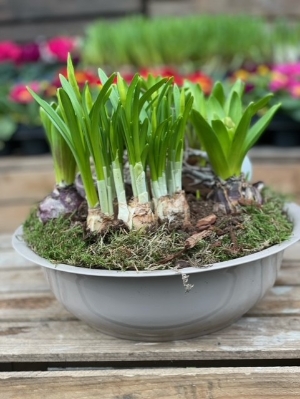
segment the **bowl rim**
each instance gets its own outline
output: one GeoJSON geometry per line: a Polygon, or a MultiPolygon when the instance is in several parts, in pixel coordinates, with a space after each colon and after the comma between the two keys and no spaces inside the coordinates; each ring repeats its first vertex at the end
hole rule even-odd
{"type": "Polygon", "coordinates": [[[92,276],[113,277],[153,277],[182,275],[184,274],[188,275],[198,273],[217,270],[253,262],[276,254],[283,251],[288,247],[300,240],[300,206],[295,203],[286,203],[285,208],[289,217],[294,224],[293,231],[290,238],[280,243],[258,252],[238,258],[232,260],[220,262],[199,267],[189,267],[178,269],[147,271],[128,271],[100,269],[94,269],[68,265],[64,264],[55,264],[43,258],[32,251],[25,242],[22,237],[23,230],[22,225],[17,228],[12,237],[12,245],[15,251],[26,259],[38,265],[54,270],[76,274],[92,276]]]}

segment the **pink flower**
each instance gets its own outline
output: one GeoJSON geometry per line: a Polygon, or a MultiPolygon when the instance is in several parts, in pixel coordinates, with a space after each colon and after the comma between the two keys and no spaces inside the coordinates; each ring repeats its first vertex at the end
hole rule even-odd
{"type": "Polygon", "coordinates": [[[40,58],[40,53],[38,44],[33,42],[34,43],[30,43],[23,45],[22,45],[20,54],[18,60],[19,63],[34,62],[38,61],[40,58]]]}
{"type": "Polygon", "coordinates": [[[277,65],[272,68],[271,75],[270,90],[275,91],[283,90],[287,91],[291,93],[295,93],[296,88],[300,81],[300,63],[291,63],[287,64],[281,64],[277,65]]]}
{"type": "Polygon", "coordinates": [[[50,40],[46,43],[42,49],[43,56],[46,60],[50,61],[54,61],[65,62],[67,61],[68,54],[75,50],[77,46],[77,41],[75,38],[67,37],[57,37],[50,40]]]}
{"type": "Polygon", "coordinates": [[[300,82],[293,82],[289,87],[289,89],[288,87],[289,92],[293,98],[298,98],[299,100],[300,96],[300,82]]]}
{"type": "Polygon", "coordinates": [[[3,62],[16,62],[20,56],[21,52],[21,48],[16,44],[10,41],[2,41],[4,42],[0,42],[0,63],[3,62]]]}
{"type": "Polygon", "coordinates": [[[11,89],[9,95],[10,100],[17,103],[23,104],[27,104],[33,102],[34,100],[30,93],[28,91],[26,86],[28,86],[33,90],[36,92],[41,92],[41,84],[38,82],[34,81],[27,84],[21,83],[14,85],[11,89]]]}

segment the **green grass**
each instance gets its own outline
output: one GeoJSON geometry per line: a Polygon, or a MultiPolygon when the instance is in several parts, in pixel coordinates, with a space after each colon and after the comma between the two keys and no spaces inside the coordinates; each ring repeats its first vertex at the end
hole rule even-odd
{"type": "Polygon", "coordinates": [[[185,250],[185,240],[192,234],[181,231],[169,231],[166,226],[160,226],[155,229],[143,231],[132,231],[120,230],[108,232],[105,236],[98,236],[94,234],[86,234],[85,225],[75,220],[74,216],[56,219],[44,225],[40,222],[33,211],[24,224],[24,239],[32,250],[41,256],[55,263],[62,263],[90,268],[117,270],[162,270],[176,267],[201,266],[232,259],[251,254],[286,240],[292,232],[292,224],[282,210],[285,199],[267,192],[267,202],[261,207],[244,207],[241,214],[233,216],[219,216],[210,236],[199,242],[193,249],[185,250]]]}

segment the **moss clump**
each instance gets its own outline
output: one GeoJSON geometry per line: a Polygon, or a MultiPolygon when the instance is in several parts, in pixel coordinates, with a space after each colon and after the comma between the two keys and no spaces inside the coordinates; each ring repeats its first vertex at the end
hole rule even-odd
{"type": "MultiPolygon", "coordinates": [[[[115,270],[160,270],[177,267],[196,266],[202,266],[251,254],[279,243],[288,238],[292,231],[292,224],[282,210],[285,199],[279,196],[265,192],[266,202],[262,207],[252,206],[245,207],[240,214],[219,216],[216,223],[210,228],[212,234],[200,241],[194,248],[186,249],[185,240],[192,234],[184,231],[171,231],[163,225],[154,230],[134,231],[129,232],[125,230],[110,231],[104,236],[86,234],[85,225],[76,221],[73,216],[54,219],[46,224],[41,223],[33,211],[24,224],[24,239],[31,249],[41,256],[55,263],[63,263],[82,267],[115,270]]],[[[201,199],[198,206],[201,207],[201,199]]]]}

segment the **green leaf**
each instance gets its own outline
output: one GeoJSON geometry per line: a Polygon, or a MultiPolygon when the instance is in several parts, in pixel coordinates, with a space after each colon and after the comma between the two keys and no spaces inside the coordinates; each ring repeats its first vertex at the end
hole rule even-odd
{"type": "Polygon", "coordinates": [[[214,171],[218,176],[224,179],[230,177],[230,166],[227,158],[224,152],[224,150],[216,134],[211,127],[201,115],[198,111],[192,110],[191,113],[191,118],[197,133],[198,133],[200,141],[203,144],[209,158],[209,160],[214,171]]]}
{"type": "Polygon", "coordinates": [[[242,150],[245,144],[246,139],[248,134],[250,124],[253,113],[253,103],[250,103],[246,109],[235,131],[229,156],[230,162],[233,167],[235,176],[241,174],[241,167],[244,157],[242,153],[242,150]]]}
{"type": "Polygon", "coordinates": [[[242,117],[243,113],[243,108],[241,99],[237,93],[238,92],[233,92],[232,96],[231,97],[231,101],[229,107],[229,111],[228,115],[237,126],[242,117]]]}
{"type": "Polygon", "coordinates": [[[230,109],[230,105],[232,100],[232,96],[233,96],[236,92],[239,98],[242,98],[244,91],[245,85],[241,80],[237,80],[231,88],[231,89],[227,98],[224,105],[224,108],[226,115],[229,115],[230,109]]]}
{"type": "Polygon", "coordinates": [[[79,101],[81,100],[81,96],[80,92],[75,75],[74,67],[72,61],[70,53],[68,54],[67,65],[67,73],[68,79],[73,89],[77,99],[79,101]]]}
{"type": "Polygon", "coordinates": [[[250,129],[247,136],[242,149],[242,155],[243,153],[244,157],[257,141],[262,134],[265,130],[271,121],[274,115],[277,111],[280,108],[281,104],[276,104],[267,111],[250,129]]]}
{"type": "Polygon", "coordinates": [[[220,120],[214,120],[210,123],[212,123],[212,128],[216,134],[224,153],[224,155],[228,158],[231,146],[231,138],[229,133],[226,127],[222,121],[220,120]]]}
{"type": "Polygon", "coordinates": [[[225,95],[223,86],[221,82],[217,81],[214,85],[212,92],[212,94],[218,101],[222,107],[224,107],[225,101],[225,95]]]}
{"type": "Polygon", "coordinates": [[[253,115],[255,115],[258,111],[262,109],[268,104],[270,100],[274,95],[271,93],[270,93],[259,100],[255,102],[254,101],[253,108],[253,115]]]}

